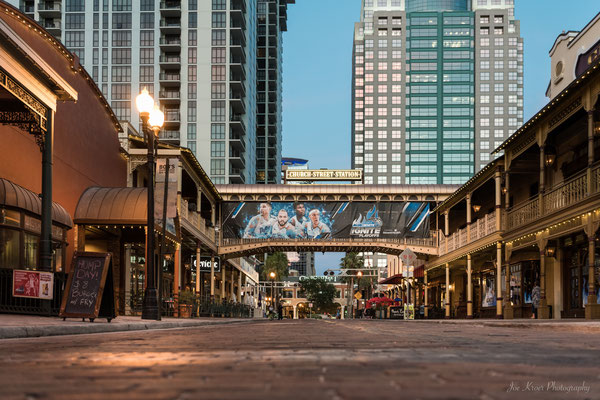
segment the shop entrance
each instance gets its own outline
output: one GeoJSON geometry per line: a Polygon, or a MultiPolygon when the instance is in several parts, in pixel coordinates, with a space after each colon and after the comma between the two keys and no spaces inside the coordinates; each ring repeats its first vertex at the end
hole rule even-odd
{"type": "Polygon", "coordinates": [[[577,236],[566,238],[563,246],[564,251],[563,266],[563,287],[567,290],[564,290],[564,304],[562,318],[585,318],[585,313],[584,306],[587,302],[588,288],[588,268],[587,264],[588,256],[588,245],[587,238],[582,233],[577,236]]]}

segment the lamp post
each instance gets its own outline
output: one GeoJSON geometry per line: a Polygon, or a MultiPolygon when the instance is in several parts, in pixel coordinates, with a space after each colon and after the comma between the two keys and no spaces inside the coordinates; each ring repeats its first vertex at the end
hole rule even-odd
{"type": "Polygon", "coordinates": [[[272,307],[275,303],[274,293],[274,280],[276,276],[275,272],[271,271],[269,275],[271,279],[271,295],[272,303],[271,301],[272,307]]]}
{"type": "Polygon", "coordinates": [[[164,114],[155,106],[153,98],[149,94],[145,87],[140,94],[136,97],[136,103],[142,122],[142,130],[145,136],[148,148],[147,157],[148,174],[147,225],[147,240],[146,263],[147,279],[142,310],[142,319],[147,319],[160,320],[161,316],[158,298],[157,281],[156,283],[157,274],[154,256],[155,249],[154,236],[154,178],[155,162],[154,155],[155,143],[158,139],[158,133],[164,122],[164,114]]]}
{"type": "MultiPolygon", "coordinates": [[[[362,294],[361,290],[360,285],[361,278],[363,275],[362,271],[358,271],[357,274],[358,279],[357,282],[358,288],[358,292],[362,294]]],[[[357,311],[360,311],[360,299],[357,299],[357,311]]]]}

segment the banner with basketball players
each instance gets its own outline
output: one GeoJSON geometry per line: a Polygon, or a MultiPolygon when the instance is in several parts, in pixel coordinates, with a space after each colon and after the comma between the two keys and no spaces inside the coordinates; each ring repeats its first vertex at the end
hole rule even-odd
{"type": "Polygon", "coordinates": [[[377,238],[381,239],[418,238],[428,237],[430,229],[429,223],[430,205],[426,202],[245,202],[227,202],[222,205],[223,238],[234,239],[322,239],[377,238]]]}

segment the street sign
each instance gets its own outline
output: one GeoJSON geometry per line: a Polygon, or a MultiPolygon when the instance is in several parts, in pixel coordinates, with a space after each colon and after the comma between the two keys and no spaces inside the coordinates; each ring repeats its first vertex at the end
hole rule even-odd
{"type": "Polygon", "coordinates": [[[313,307],[313,303],[309,303],[309,307],[312,308],[313,307]]]}
{"type": "Polygon", "coordinates": [[[400,256],[401,261],[402,259],[403,265],[413,265],[417,258],[417,255],[409,248],[408,248],[402,252],[400,256]]]}
{"type": "Polygon", "coordinates": [[[357,300],[360,300],[362,297],[362,295],[360,291],[358,292],[356,292],[354,296],[357,300]]]}

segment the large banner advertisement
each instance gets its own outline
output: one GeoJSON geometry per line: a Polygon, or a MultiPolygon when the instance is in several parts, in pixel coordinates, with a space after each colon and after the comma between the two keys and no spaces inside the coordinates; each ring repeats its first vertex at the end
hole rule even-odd
{"type": "Polygon", "coordinates": [[[381,202],[375,203],[357,202],[228,202],[222,206],[223,237],[231,239],[326,239],[377,238],[388,239],[411,238],[424,238],[429,236],[429,223],[430,205],[425,202],[381,202]]]}

